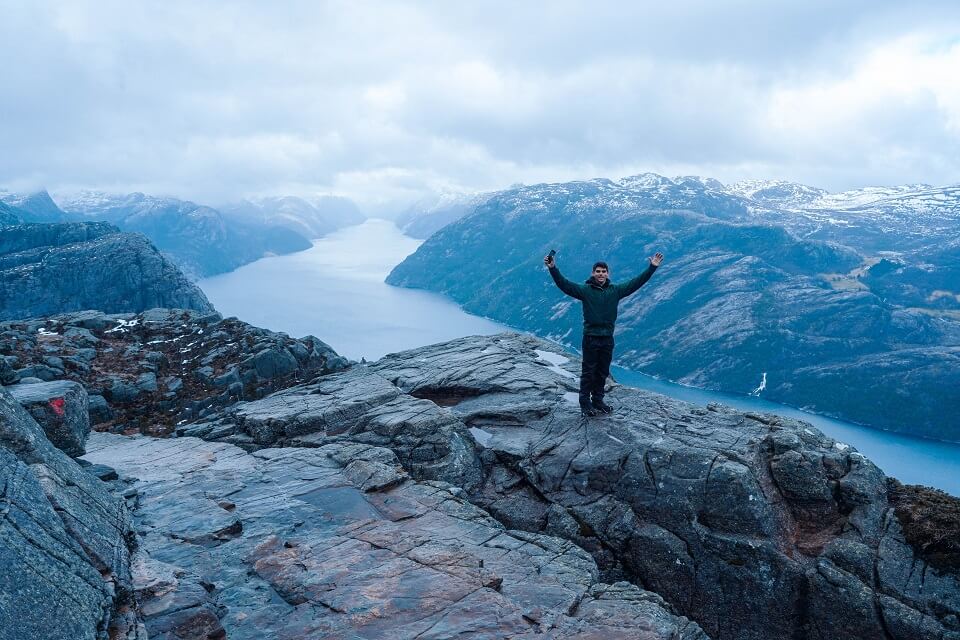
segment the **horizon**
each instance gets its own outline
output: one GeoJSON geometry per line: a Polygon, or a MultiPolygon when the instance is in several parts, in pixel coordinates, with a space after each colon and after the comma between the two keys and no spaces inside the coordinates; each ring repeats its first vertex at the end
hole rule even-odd
{"type": "Polygon", "coordinates": [[[652,175],[675,182],[682,179],[715,180],[721,183],[724,189],[751,183],[790,184],[824,191],[828,195],[838,195],[876,189],[903,188],[907,187],[940,189],[960,186],[960,181],[946,184],[916,183],[886,184],[868,184],[840,191],[832,191],[816,185],[781,179],[752,178],[729,182],[723,182],[710,176],[698,175],[682,175],[668,176],[649,171],[616,178],[600,176],[559,182],[549,181],[534,183],[515,183],[488,191],[437,191],[420,193],[414,200],[382,203],[374,206],[355,200],[346,194],[328,193],[298,194],[275,192],[248,195],[234,200],[218,202],[205,202],[170,193],[153,193],[142,191],[115,191],[93,188],[79,188],[75,190],[54,190],[41,186],[32,190],[17,191],[0,184],[0,195],[29,196],[46,193],[59,208],[66,198],[74,198],[85,194],[117,197],[139,195],[149,198],[176,200],[214,209],[240,204],[246,201],[256,202],[257,200],[295,198],[315,206],[325,198],[346,200],[355,205],[368,219],[379,218],[390,219],[425,201],[445,196],[466,197],[503,192],[514,189],[577,182],[608,181],[616,184],[637,176],[652,175]]]}

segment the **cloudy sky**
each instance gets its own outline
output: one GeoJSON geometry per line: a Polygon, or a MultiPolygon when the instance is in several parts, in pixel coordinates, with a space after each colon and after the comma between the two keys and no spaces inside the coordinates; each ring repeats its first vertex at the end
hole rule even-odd
{"type": "Polygon", "coordinates": [[[698,174],[729,182],[747,178],[782,178],[835,190],[878,184],[960,183],[960,2],[803,1],[519,2],[145,2],[23,2],[0,0],[0,186],[13,190],[97,188],[116,191],[140,190],[216,203],[248,195],[337,193],[372,207],[393,206],[431,190],[490,190],[518,183],[621,176],[650,171],[667,175],[698,174]]]}

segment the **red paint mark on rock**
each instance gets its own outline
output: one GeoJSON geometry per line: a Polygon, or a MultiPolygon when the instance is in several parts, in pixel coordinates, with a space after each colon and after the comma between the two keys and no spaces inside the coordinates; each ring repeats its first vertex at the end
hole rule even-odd
{"type": "Polygon", "coordinates": [[[64,415],[65,411],[64,406],[66,401],[61,397],[50,399],[49,404],[55,413],[59,416],[64,415]]]}

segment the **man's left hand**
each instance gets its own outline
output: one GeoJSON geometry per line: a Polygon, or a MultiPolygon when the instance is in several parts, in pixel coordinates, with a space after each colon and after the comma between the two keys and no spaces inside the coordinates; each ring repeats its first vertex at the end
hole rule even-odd
{"type": "Polygon", "coordinates": [[[663,253],[658,252],[649,258],[650,264],[655,267],[659,267],[662,262],[663,258],[663,253]]]}

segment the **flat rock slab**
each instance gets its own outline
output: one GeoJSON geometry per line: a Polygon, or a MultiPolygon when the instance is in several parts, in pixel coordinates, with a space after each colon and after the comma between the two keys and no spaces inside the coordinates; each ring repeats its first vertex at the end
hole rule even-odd
{"type": "Polygon", "coordinates": [[[770,640],[776,638],[938,638],[960,638],[960,577],[957,572],[932,566],[907,544],[887,497],[886,479],[877,467],[850,446],[832,439],[806,423],[774,415],[745,413],[718,405],[701,407],[610,383],[606,400],[617,409],[612,416],[586,420],[571,397],[580,363],[557,346],[530,336],[506,334],[466,338],[386,356],[369,368],[412,397],[428,398],[451,413],[468,431],[482,465],[483,485],[468,496],[507,527],[566,537],[594,554],[607,581],[626,577],[657,592],[715,638],[770,640]]]}
{"type": "Polygon", "coordinates": [[[609,382],[607,401],[617,409],[613,415],[584,420],[575,399],[579,362],[555,345],[528,335],[505,334],[470,337],[390,355],[368,366],[358,366],[232,408],[209,423],[185,426],[182,433],[249,446],[287,445],[320,447],[333,443],[360,442],[390,448],[416,480],[447,480],[509,529],[562,537],[591,553],[605,582],[629,581],[655,591],[718,640],[831,640],[837,636],[872,640],[897,627],[904,637],[954,638],[960,631],[960,581],[955,573],[927,564],[919,550],[909,547],[887,497],[887,480],[879,469],[851,446],[831,439],[807,423],[770,414],[744,413],[719,405],[701,407],[609,382]]]}
{"type": "Polygon", "coordinates": [[[10,393],[33,417],[42,426],[47,437],[54,445],[69,455],[75,457],[83,454],[85,442],[91,428],[90,423],[87,393],[83,386],[76,382],[64,380],[30,384],[19,384],[8,387],[10,393]]]}
{"type": "Polygon", "coordinates": [[[391,451],[364,444],[335,443],[313,448],[268,448],[250,454],[235,446],[185,437],[165,440],[97,433],[91,436],[85,460],[112,467],[140,491],[133,517],[142,541],[134,562],[134,582],[149,637],[206,638],[225,633],[230,638],[485,638],[526,637],[561,638],[706,639],[696,624],[670,613],[659,596],[625,583],[598,583],[596,566],[590,555],[568,541],[549,536],[509,530],[461,497],[462,491],[446,483],[411,481],[391,451]]]}

